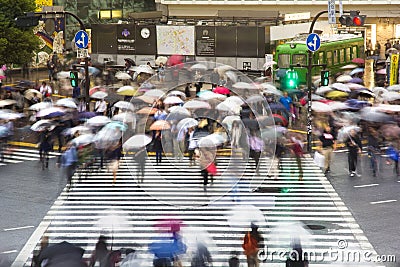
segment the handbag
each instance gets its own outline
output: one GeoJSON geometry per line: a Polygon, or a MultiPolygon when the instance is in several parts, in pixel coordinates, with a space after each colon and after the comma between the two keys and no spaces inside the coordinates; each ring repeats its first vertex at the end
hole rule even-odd
{"type": "Polygon", "coordinates": [[[217,175],[218,170],[217,169],[216,165],[213,163],[211,163],[211,164],[207,166],[206,170],[209,174],[213,175],[217,175]]]}
{"type": "Polygon", "coordinates": [[[320,153],[317,150],[314,155],[314,162],[318,167],[323,168],[325,163],[325,156],[320,153]]]}

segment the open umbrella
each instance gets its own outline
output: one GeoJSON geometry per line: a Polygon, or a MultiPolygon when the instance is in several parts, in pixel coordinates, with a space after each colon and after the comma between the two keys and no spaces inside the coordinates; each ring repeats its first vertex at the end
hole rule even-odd
{"type": "Polygon", "coordinates": [[[132,78],[128,73],[124,72],[120,72],[122,71],[118,72],[115,74],[115,78],[119,79],[120,80],[128,80],[132,78]]]}
{"type": "Polygon", "coordinates": [[[350,88],[345,84],[341,83],[335,83],[331,85],[331,87],[337,90],[345,92],[351,92],[350,88]]]}
{"type": "Polygon", "coordinates": [[[382,99],[383,99],[387,101],[394,101],[400,99],[400,93],[396,92],[386,92],[381,95],[382,99]]]}
{"type": "Polygon", "coordinates": [[[58,100],[57,99],[56,104],[57,106],[61,106],[63,107],[75,109],[77,108],[77,106],[74,99],[70,98],[63,98],[58,100]]]}
{"type": "Polygon", "coordinates": [[[96,99],[103,99],[108,96],[108,93],[101,91],[96,91],[98,92],[94,92],[90,97],[96,99]]]}
{"type": "Polygon", "coordinates": [[[226,71],[224,75],[228,78],[227,79],[231,80],[234,83],[238,82],[237,81],[237,75],[234,71],[230,70],[226,71]]]}
{"type": "Polygon", "coordinates": [[[345,126],[339,129],[337,137],[337,139],[341,141],[345,141],[350,135],[350,131],[354,130],[358,132],[362,129],[361,128],[355,125],[348,125],[350,126],[345,126]]]}
{"type": "Polygon", "coordinates": [[[18,113],[14,111],[8,110],[6,110],[0,109],[0,119],[5,120],[13,120],[21,118],[25,116],[26,115],[22,113],[18,113]]]}
{"type": "Polygon", "coordinates": [[[345,83],[350,81],[350,80],[353,78],[349,75],[343,74],[345,75],[341,75],[336,78],[336,81],[341,83],[345,83]]]}
{"type": "Polygon", "coordinates": [[[355,58],[351,60],[352,63],[359,64],[364,64],[365,62],[365,60],[361,58],[355,58]]]}
{"type": "Polygon", "coordinates": [[[245,103],[243,99],[241,97],[237,96],[231,96],[227,98],[226,98],[224,102],[231,103],[235,103],[240,106],[244,104],[245,103]]]}
{"type": "Polygon", "coordinates": [[[179,129],[186,128],[194,127],[198,125],[199,123],[198,121],[192,118],[184,118],[186,119],[182,119],[177,125],[178,130],[179,129]]]}
{"type": "Polygon", "coordinates": [[[107,89],[101,86],[97,86],[90,88],[89,93],[90,96],[96,92],[100,91],[105,92],[107,91],[107,89]]]}
{"type": "Polygon", "coordinates": [[[130,96],[132,96],[136,95],[137,91],[137,88],[134,87],[129,85],[125,85],[127,86],[123,86],[119,88],[116,92],[118,95],[130,96]]]}
{"type": "Polygon", "coordinates": [[[77,132],[81,135],[83,134],[87,134],[91,132],[91,128],[87,127],[89,126],[81,125],[79,125],[74,127],[66,129],[64,132],[65,136],[66,135],[74,136],[77,132]]]}
{"type": "Polygon", "coordinates": [[[39,262],[44,262],[47,258],[48,262],[45,266],[53,267],[58,266],[62,267],[69,266],[74,266],[79,267],[86,266],[82,264],[82,257],[85,250],[70,243],[65,241],[57,244],[51,245],[43,249],[39,255],[39,262]]]}
{"type": "Polygon", "coordinates": [[[169,108],[168,109],[168,110],[171,114],[176,113],[177,113],[189,116],[191,115],[191,112],[187,109],[183,107],[179,106],[173,106],[169,108]]]}
{"type": "Polygon", "coordinates": [[[127,130],[128,128],[128,127],[124,122],[118,121],[112,121],[108,123],[104,126],[103,130],[105,128],[106,128],[114,130],[118,130],[117,129],[123,132],[127,130]]]}
{"type": "Polygon", "coordinates": [[[312,100],[312,104],[311,107],[313,111],[322,112],[331,112],[332,110],[332,108],[328,105],[321,102],[313,101],[312,100]]]}
{"type": "Polygon", "coordinates": [[[24,97],[29,100],[33,98],[34,94],[36,94],[38,98],[42,99],[43,96],[42,95],[38,90],[34,89],[29,89],[24,92],[24,97]]]}
{"type": "Polygon", "coordinates": [[[87,125],[94,126],[103,126],[112,121],[111,120],[111,119],[105,116],[96,116],[91,118],[86,121],[87,125]]]}
{"type": "MultiPolygon", "coordinates": [[[[346,85],[351,89],[363,89],[366,87],[360,84],[356,83],[349,82],[351,83],[347,83],[346,85]]],[[[354,81],[358,81],[359,78],[354,78],[352,80],[354,79],[354,81]]],[[[361,81],[362,83],[362,80],[361,81]]]]}
{"type": "Polygon", "coordinates": [[[220,111],[230,112],[234,114],[240,114],[241,106],[236,103],[232,103],[224,101],[220,103],[215,108],[220,111]]]}
{"type": "Polygon", "coordinates": [[[400,112],[400,105],[381,104],[378,105],[374,107],[377,108],[375,109],[385,112],[400,112]]]}
{"type": "Polygon", "coordinates": [[[163,102],[165,104],[171,105],[176,104],[180,104],[184,102],[180,97],[174,96],[169,96],[165,98],[163,102]]]}
{"type": "Polygon", "coordinates": [[[317,89],[315,93],[320,95],[324,95],[326,93],[335,90],[328,86],[322,86],[318,88],[317,89]]]}
{"type": "Polygon", "coordinates": [[[240,116],[236,115],[229,115],[231,116],[226,116],[222,121],[221,123],[227,127],[228,131],[231,131],[233,122],[236,121],[240,121],[240,116]]]}
{"type": "Polygon", "coordinates": [[[134,66],[129,69],[129,70],[134,71],[138,73],[141,73],[154,74],[155,72],[150,66],[146,65],[140,65],[138,66],[134,66]]]}
{"type": "Polygon", "coordinates": [[[173,66],[182,64],[183,62],[184,57],[183,56],[178,54],[173,54],[175,55],[171,55],[168,59],[167,64],[169,66],[173,66]]]}
{"type": "Polygon", "coordinates": [[[174,90],[170,92],[166,95],[169,96],[176,96],[180,97],[180,98],[185,100],[186,98],[186,96],[184,92],[176,90],[174,90]]]}
{"type": "Polygon", "coordinates": [[[386,68],[383,68],[378,70],[377,69],[376,74],[385,75],[386,75],[386,68]]]}
{"type": "Polygon", "coordinates": [[[243,205],[236,205],[226,214],[226,218],[229,226],[233,228],[238,228],[244,230],[248,230],[252,224],[256,225],[261,228],[267,227],[266,219],[262,211],[253,205],[247,205],[241,204],[243,205]]]}
{"type": "Polygon", "coordinates": [[[29,107],[29,110],[40,111],[38,110],[46,109],[52,106],[52,103],[50,102],[41,102],[37,103],[29,107]]]}
{"type": "Polygon", "coordinates": [[[357,68],[358,66],[354,64],[347,64],[349,65],[342,66],[341,69],[348,70],[357,68]]]}
{"type": "Polygon", "coordinates": [[[97,148],[106,149],[107,149],[116,145],[121,138],[122,136],[122,131],[116,130],[116,128],[108,127],[104,127],[99,131],[97,132],[93,140],[97,148]]]}
{"type": "Polygon", "coordinates": [[[347,97],[349,94],[346,92],[334,90],[334,91],[329,92],[324,96],[327,98],[335,99],[336,98],[340,98],[347,97]]]}
{"type": "Polygon", "coordinates": [[[171,125],[167,122],[169,121],[163,120],[158,120],[156,121],[150,126],[150,130],[161,130],[159,131],[170,129],[171,127],[171,125]]]}
{"type": "Polygon", "coordinates": [[[233,83],[233,88],[241,90],[243,89],[254,90],[258,90],[259,88],[255,85],[251,83],[242,82],[238,82],[234,84],[233,83]]]}
{"type": "Polygon", "coordinates": [[[363,73],[364,72],[364,68],[356,68],[352,70],[349,74],[351,76],[352,76],[359,73],[363,73]]]}
{"type": "Polygon", "coordinates": [[[36,117],[46,117],[50,116],[54,117],[55,116],[51,114],[56,114],[57,116],[61,116],[65,114],[65,113],[61,108],[57,107],[51,107],[49,108],[40,110],[36,115],[36,117]]]}
{"type": "Polygon", "coordinates": [[[114,104],[114,106],[122,110],[129,110],[134,111],[135,109],[134,105],[132,103],[125,101],[118,101],[118,102],[114,104]]]}
{"type": "Polygon", "coordinates": [[[129,112],[122,112],[117,114],[112,117],[112,120],[117,121],[119,121],[129,123],[135,123],[136,121],[136,119],[133,113],[129,112]]]}
{"type": "Polygon", "coordinates": [[[273,117],[275,121],[276,124],[281,123],[281,125],[286,127],[288,124],[288,120],[286,118],[279,114],[272,114],[273,117]]]}
{"type": "Polygon", "coordinates": [[[135,97],[132,101],[138,100],[149,104],[152,104],[158,97],[143,95],[141,96],[135,97]]]}
{"type": "Polygon", "coordinates": [[[214,93],[226,95],[230,94],[230,90],[228,88],[221,86],[219,86],[213,89],[213,91],[214,93]]]}
{"type": "Polygon", "coordinates": [[[183,107],[189,109],[199,109],[201,108],[206,109],[210,109],[211,107],[209,103],[202,101],[194,100],[190,100],[184,104],[183,107]]]}
{"type": "Polygon", "coordinates": [[[265,101],[265,98],[263,96],[256,94],[258,95],[253,95],[249,96],[246,100],[246,103],[250,104],[255,103],[259,103],[265,101]]]}
{"type": "Polygon", "coordinates": [[[7,99],[3,100],[0,100],[0,107],[3,107],[15,104],[17,103],[17,101],[12,99],[7,99]]]}
{"type": "Polygon", "coordinates": [[[329,104],[329,106],[333,111],[338,110],[345,110],[350,108],[346,103],[338,101],[331,101],[327,103],[328,106],[329,104]]]}
{"type": "Polygon", "coordinates": [[[379,109],[368,107],[363,107],[365,108],[361,109],[360,114],[362,120],[372,122],[377,122],[381,123],[384,122],[388,122],[392,120],[392,117],[380,111],[379,110],[379,109]]]}
{"type": "Polygon", "coordinates": [[[264,89],[263,93],[276,95],[281,96],[282,94],[282,92],[276,88],[273,84],[269,83],[263,83],[259,85],[264,89]]]}
{"type": "Polygon", "coordinates": [[[155,61],[156,66],[157,65],[160,65],[161,63],[165,65],[167,63],[168,59],[167,57],[163,56],[158,56],[155,61]]]}
{"type": "Polygon", "coordinates": [[[269,241],[269,246],[284,250],[292,248],[294,240],[300,240],[303,247],[308,248],[315,246],[315,241],[312,234],[303,223],[294,221],[291,222],[283,221],[276,224],[277,226],[271,229],[271,237],[269,241]]]}
{"type": "Polygon", "coordinates": [[[143,108],[137,111],[136,110],[136,114],[149,115],[154,115],[158,110],[157,108],[149,107],[143,107],[143,108]]]}
{"type": "Polygon", "coordinates": [[[81,112],[77,114],[79,115],[78,116],[79,120],[84,120],[92,118],[98,115],[94,112],[81,112]]]}
{"type": "Polygon", "coordinates": [[[94,141],[94,135],[89,133],[90,134],[83,134],[75,138],[71,141],[74,145],[79,146],[84,146],[90,144],[94,141]]]}
{"type": "Polygon", "coordinates": [[[151,137],[144,134],[138,134],[131,137],[126,141],[125,141],[123,145],[123,149],[127,151],[132,150],[138,149],[144,147],[149,144],[152,140],[152,138],[151,137]]]}
{"type": "Polygon", "coordinates": [[[42,119],[44,120],[40,120],[34,123],[30,128],[33,131],[38,132],[46,130],[50,130],[55,127],[54,121],[49,120],[47,119],[42,119]]]}
{"type": "Polygon", "coordinates": [[[162,90],[158,89],[153,89],[151,90],[150,90],[144,93],[144,96],[149,96],[157,98],[163,97],[165,94],[166,93],[162,90]]]}
{"type": "Polygon", "coordinates": [[[223,100],[227,97],[224,95],[216,93],[206,90],[205,91],[201,91],[197,94],[200,99],[205,100],[211,100],[216,99],[223,100]]]}
{"type": "Polygon", "coordinates": [[[394,91],[399,92],[400,90],[400,84],[393,84],[395,85],[391,85],[386,88],[388,91],[394,91]]]}
{"type": "Polygon", "coordinates": [[[227,142],[227,137],[225,133],[225,135],[218,133],[215,133],[208,135],[204,137],[199,140],[199,145],[200,147],[203,139],[208,139],[212,141],[215,146],[219,146],[227,142]]]}

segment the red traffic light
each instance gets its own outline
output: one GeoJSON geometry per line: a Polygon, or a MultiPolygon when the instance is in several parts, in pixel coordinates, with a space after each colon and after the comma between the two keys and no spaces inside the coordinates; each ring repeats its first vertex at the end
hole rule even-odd
{"type": "Polygon", "coordinates": [[[357,16],[353,18],[353,25],[356,26],[362,26],[363,24],[363,23],[362,19],[358,16],[357,16]]]}

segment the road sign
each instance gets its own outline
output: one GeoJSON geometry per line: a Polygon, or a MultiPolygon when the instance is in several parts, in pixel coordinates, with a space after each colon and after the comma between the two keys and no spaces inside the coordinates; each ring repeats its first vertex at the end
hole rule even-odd
{"type": "Polygon", "coordinates": [[[328,0],[328,23],[331,24],[336,24],[336,17],[335,4],[335,0],[328,0]]]}
{"type": "Polygon", "coordinates": [[[78,50],[77,48],[77,58],[84,58],[89,57],[88,49],[83,49],[79,48],[78,50]]]}
{"type": "Polygon", "coordinates": [[[320,38],[316,33],[312,33],[310,34],[309,34],[306,41],[307,47],[311,52],[315,52],[316,51],[320,48],[321,42],[320,38]]]}
{"type": "Polygon", "coordinates": [[[391,57],[390,74],[390,81],[389,85],[392,85],[397,84],[398,78],[398,74],[399,68],[398,70],[399,64],[399,55],[397,54],[391,54],[390,59],[391,57]]]}
{"type": "Polygon", "coordinates": [[[89,37],[86,31],[80,30],[75,34],[75,38],[74,39],[75,43],[78,48],[87,48],[89,40],[89,37]]]}

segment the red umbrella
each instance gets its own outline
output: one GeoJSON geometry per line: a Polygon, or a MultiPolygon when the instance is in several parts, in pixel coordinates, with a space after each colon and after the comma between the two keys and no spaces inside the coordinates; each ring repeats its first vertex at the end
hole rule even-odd
{"type": "Polygon", "coordinates": [[[107,91],[106,88],[104,88],[100,86],[96,86],[94,87],[89,90],[89,94],[90,96],[96,92],[101,91],[105,92],[107,91]]]}
{"type": "Polygon", "coordinates": [[[167,63],[168,66],[173,66],[178,65],[183,63],[183,57],[182,55],[174,54],[176,55],[171,55],[168,60],[167,63]]]}
{"type": "Polygon", "coordinates": [[[182,225],[183,227],[183,223],[181,220],[177,219],[167,218],[168,219],[163,219],[158,222],[155,226],[161,230],[163,232],[169,232],[173,233],[175,232],[179,232],[181,228],[182,225]]]}
{"type": "Polygon", "coordinates": [[[282,115],[276,114],[274,114],[272,115],[275,121],[275,123],[281,123],[283,127],[284,126],[286,127],[288,124],[288,122],[286,118],[285,119],[282,115]]]}
{"type": "Polygon", "coordinates": [[[219,86],[214,89],[213,90],[214,93],[226,95],[230,94],[230,90],[228,88],[221,86],[219,86]]]}
{"type": "Polygon", "coordinates": [[[365,62],[365,60],[361,58],[354,58],[353,60],[352,58],[352,63],[360,64],[364,64],[365,62]]]}

